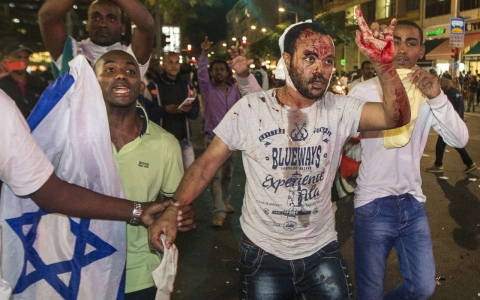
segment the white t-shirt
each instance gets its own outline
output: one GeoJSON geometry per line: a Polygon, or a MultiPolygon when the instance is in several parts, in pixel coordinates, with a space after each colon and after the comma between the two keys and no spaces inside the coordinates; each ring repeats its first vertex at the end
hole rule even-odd
{"type": "MultiPolygon", "coordinates": [[[[121,50],[126,52],[133,56],[136,60],[136,57],[133,52],[131,45],[128,46],[118,43],[108,46],[100,46],[92,42],[90,38],[79,41],[77,41],[68,35],[65,43],[66,47],[64,47],[63,52],[56,61],[52,60],[55,66],[60,72],[60,74],[67,71],[67,63],[72,59],[78,55],[84,55],[90,63],[92,67],[101,56],[106,53],[113,50],[121,50]],[[71,44],[71,47],[67,46],[71,44]]],[[[142,79],[148,69],[149,61],[143,65],[139,63],[139,67],[142,79]]]]}
{"type": "MultiPolygon", "coordinates": [[[[383,131],[373,131],[362,133],[361,140],[362,154],[359,175],[356,181],[357,185],[354,202],[355,208],[365,205],[376,199],[392,195],[400,195],[409,193],[419,201],[425,202],[426,198],[421,188],[422,184],[420,169],[420,162],[430,131],[431,127],[442,136],[447,144],[453,147],[462,148],[468,141],[468,130],[464,122],[458,115],[444,93],[442,91],[439,96],[420,105],[417,120],[409,143],[404,147],[387,150],[383,146],[383,131]]],[[[350,91],[348,95],[364,101],[375,102],[382,102],[383,94],[379,79],[375,78],[359,83],[350,91]]]]}
{"type": "Polygon", "coordinates": [[[7,184],[14,193],[19,196],[24,196],[32,193],[38,190],[47,180],[53,172],[53,166],[36,143],[30,132],[29,128],[24,118],[13,100],[8,97],[1,89],[0,91],[0,120],[2,120],[2,127],[0,131],[0,180],[7,184]]]}
{"type": "Polygon", "coordinates": [[[345,96],[327,93],[325,98],[307,108],[299,110],[280,105],[276,98],[276,90],[248,94],[233,106],[213,132],[232,150],[242,150],[243,162],[247,179],[242,214],[240,220],[243,231],[253,242],[266,251],[283,259],[291,260],[307,257],[336,239],[331,202],[331,188],[339,162],[343,145],[347,138],[356,135],[363,105],[361,101],[345,96]],[[291,141],[286,134],[285,126],[291,139],[300,141],[291,141]]]}

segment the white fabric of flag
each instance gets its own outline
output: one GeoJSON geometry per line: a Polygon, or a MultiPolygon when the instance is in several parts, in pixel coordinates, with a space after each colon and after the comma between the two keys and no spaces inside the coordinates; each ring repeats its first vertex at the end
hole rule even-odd
{"type": "MultiPolygon", "coordinates": [[[[73,218],[63,215],[50,213],[41,209],[29,198],[18,198],[4,184],[1,196],[0,207],[0,220],[3,231],[1,268],[3,277],[13,288],[13,299],[90,299],[124,299],[124,280],[126,249],[126,227],[124,222],[73,218]]],[[[113,157],[106,110],[101,91],[91,67],[83,56],[79,56],[70,62],[70,71],[53,82],[43,94],[28,121],[32,134],[41,148],[55,167],[56,175],[66,181],[103,194],[124,198],[124,193],[119,174],[113,157]]]]}

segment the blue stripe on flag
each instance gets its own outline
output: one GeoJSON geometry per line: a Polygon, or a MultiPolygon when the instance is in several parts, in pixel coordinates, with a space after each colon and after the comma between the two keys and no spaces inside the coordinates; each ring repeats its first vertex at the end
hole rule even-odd
{"type": "Polygon", "coordinates": [[[34,109],[28,118],[27,122],[32,132],[38,125],[55,106],[66,93],[74,83],[74,78],[68,73],[64,73],[57,79],[49,85],[45,91],[44,91],[34,109]]]}

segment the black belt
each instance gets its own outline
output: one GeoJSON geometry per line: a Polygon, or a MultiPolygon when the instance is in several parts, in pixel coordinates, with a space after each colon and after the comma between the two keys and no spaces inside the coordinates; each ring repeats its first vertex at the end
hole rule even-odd
{"type": "Polygon", "coordinates": [[[247,244],[251,246],[258,247],[256,248],[261,248],[258,246],[253,242],[244,234],[242,238],[242,241],[247,244]]]}

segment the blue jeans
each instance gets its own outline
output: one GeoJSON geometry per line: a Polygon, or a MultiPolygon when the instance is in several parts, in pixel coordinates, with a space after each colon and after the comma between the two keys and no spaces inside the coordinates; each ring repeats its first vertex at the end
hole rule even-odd
{"type": "Polygon", "coordinates": [[[410,299],[426,299],[432,295],[436,286],[435,271],[431,238],[427,216],[424,205],[409,194],[379,198],[365,205],[355,209],[354,224],[354,243],[355,277],[357,289],[357,300],[399,299],[403,300],[410,299]],[[393,247],[397,252],[400,271],[405,281],[384,296],[384,281],[386,274],[386,261],[393,247]]]}
{"type": "Polygon", "coordinates": [[[261,300],[324,299],[334,300],[341,299],[352,299],[353,291],[346,264],[340,253],[338,242],[333,241],[309,257],[295,260],[284,260],[264,251],[260,248],[243,242],[240,251],[240,299],[250,300],[255,299],[261,300]]]}

